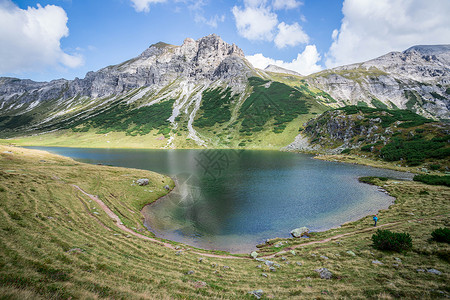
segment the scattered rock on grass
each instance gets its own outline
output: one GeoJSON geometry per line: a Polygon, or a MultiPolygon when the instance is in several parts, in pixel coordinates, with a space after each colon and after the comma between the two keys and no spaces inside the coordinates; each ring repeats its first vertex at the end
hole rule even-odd
{"type": "Polygon", "coordinates": [[[301,262],[297,262],[295,263],[299,266],[302,266],[302,263],[301,262]]]}
{"type": "Polygon", "coordinates": [[[164,188],[165,189],[168,191],[170,190],[170,187],[167,185],[165,185],[164,188]]]}
{"type": "Polygon", "coordinates": [[[290,253],[295,256],[296,254],[297,253],[293,250],[290,250],[290,253]]]}
{"type": "Polygon", "coordinates": [[[250,256],[254,259],[256,259],[258,255],[259,254],[255,251],[251,252],[250,256]]]}
{"type": "Polygon", "coordinates": [[[145,178],[141,179],[139,179],[137,180],[137,184],[140,186],[145,186],[149,184],[149,179],[145,178]]]}
{"type": "Polygon", "coordinates": [[[190,270],[185,274],[190,275],[191,275],[195,273],[193,270],[190,270]]]}
{"type": "Polygon", "coordinates": [[[372,264],[383,265],[383,263],[378,260],[374,260],[373,259],[372,264]]]}
{"type": "Polygon", "coordinates": [[[346,251],[346,253],[352,256],[356,256],[356,255],[353,251],[349,250],[350,251],[346,251]]]}
{"type": "Polygon", "coordinates": [[[277,247],[278,248],[283,246],[287,244],[287,242],[286,241],[282,241],[280,242],[279,242],[275,244],[274,243],[274,247],[277,247]]]}
{"type": "Polygon", "coordinates": [[[274,264],[274,262],[272,261],[266,260],[265,263],[267,266],[272,267],[274,264]]]}
{"type": "Polygon", "coordinates": [[[84,252],[84,250],[80,248],[73,248],[69,250],[68,249],[67,253],[72,254],[82,254],[80,253],[84,252]]]}
{"type": "Polygon", "coordinates": [[[264,294],[263,290],[259,289],[257,290],[256,290],[248,292],[248,294],[250,294],[254,296],[258,299],[260,299],[263,295],[264,294]]]}
{"type": "Polygon", "coordinates": [[[196,288],[197,289],[206,287],[207,283],[206,285],[206,282],[202,281],[198,281],[194,282],[194,288],[196,288]]]}
{"type": "Polygon", "coordinates": [[[427,272],[430,273],[438,275],[441,275],[442,273],[442,272],[437,270],[433,268],[431,269],[427,269],[427,272]]]}
{"type": "Polygon", "coordinates": [[[268,269],[272,272],[276,272],[276,268],[272,266],[268,269]]]}
{"type": "Polygon", "coordinates": [[[323,259],[327,260],[330,259],[326,256],[324,255],[319,256],[323,259]]]}
{"type": "Polygon", "coordinates": [[[425,270],[423,269],[416,269],[417,272],[425,272],[425,270]]]}
{"type": "Polygon", "coordinates": [[[315,270],[317,272],[318,272],[321,279],[331,279],[333,275],[327,268],[320,268],[315,270]]]}
{"type": "Polygon", "coordinates": [[[261,274],[262,276],[267,278],[268,276],[268,274],[264,273],[261,274]]]}

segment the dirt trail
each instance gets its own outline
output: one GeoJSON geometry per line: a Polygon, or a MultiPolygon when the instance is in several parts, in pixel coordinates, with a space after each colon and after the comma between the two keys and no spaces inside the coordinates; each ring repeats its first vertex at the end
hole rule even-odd
{"type": "MultiPolygon", "coordinates": [[[[102,201],[96,196],[90,194],[86,192],[77,185],[72,184],[72,186],[79,190],[82,193],[87,196],[92,200],[96,202],[107,215],[114,220],[117,227],[133,236],[153,242],[170,249],[177,250],[181,249],[176,249],[172,244],[155,239],[135,232],[124,225],[123,224],[118,216],[102,201]]],[[[215,258],[236,259],[247,259],[243,257],[238,257],[230,255],[222,255],[206,253],[203,253],[195,251],[188,251],[191,253],[207,257],[215,258]]],[[[184,250],[190,250],[189,248],[184,250]]]]}

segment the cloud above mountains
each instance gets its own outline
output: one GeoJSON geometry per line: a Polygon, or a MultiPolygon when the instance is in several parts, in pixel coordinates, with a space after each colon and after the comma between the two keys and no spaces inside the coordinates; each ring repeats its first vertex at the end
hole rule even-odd
{"type": "Polygon", "coordinates": [[[427,44],[450,44],[450,1],[434,0],[393,0],[344,0],[342,11],[344,15],[340,28],[333,31],[332,36],[333,42],[326,56],[326,67],[333,67],[368,60],[385,54],[391,51],[402,51],[414,45],[427,44]]]}
{"type": "Polygon", "coordinates": [[[254,55],[246,56],[246,59],[254,66],[261,69],[265,69],[269,65],[275,65],[286,69],[295,71],[303,75],[308,75],[322,70],[321,66],[317,64],[321,59],[320,55],[314,45],[308,45],[303,52],[298,54],[296,58],[289,62],[285,62],[281,60],[278,60],[267,57],[260,53],[254,55]]]}
{"type": "Polygon", "coordinates": [[[11,0],[0,0],[0,45],[0,73],[6,73],[11,72],[15,73],[32,70],[38,70],[50,66],[60,66],[74,68],[83,64],[83,59],[81,55],[67,53],[61,48],[60,41],[63,37],[67,37],[69,33],[67,25],[68,18],[65,11],[60,7],[53,5],[48,5],[43,7],[38,4],[36,8],[29,7],[25,10],[18,7],[11,0]]]}

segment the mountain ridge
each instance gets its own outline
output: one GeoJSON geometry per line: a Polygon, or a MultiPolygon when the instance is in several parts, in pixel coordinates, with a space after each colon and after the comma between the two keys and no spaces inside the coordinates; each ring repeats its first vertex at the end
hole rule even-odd
{"type": "Polygon", "coordinates": [[[86,73],[85,78],[71,80],[59,79],[48,82],[39,82],[4,77],[0,77],[0,135],[4,137],[70,130],[78,134],[87,133],[98,134],[112,132],[122,132],[134,137],[143,135],[152,140],[155,134],[165,142],[151,142],[152,147],[246,147],[250,146],[280,148],[290,144],[297,134],[297,128],[306,121],[327,110],[348,105],[357,105],[397,109],[408,109],[428,117],[448,119],[450,106],[449,46],[414,46],[402,52],[393,52],[367,62],[334,68],[306,76],[294,74],[288,70],[277,67],[261,70],[254,67],[245,59],[244,52],[238,46],[224,42],[219,36],[213,34],[196,40],[188,38],[179,46],[159,42],[150,46],[139,55],[124,62],[86,73]],[[102,125],[101,120],[108,120],[109,128],[102,125]],[[149,120],[147,116],[155,115],[156,120],[149,120]],[[142,124],[145,118],[150,125],[142,124]],[[162,110],[169,110],[163,113],[155,113],[162,110]]]}

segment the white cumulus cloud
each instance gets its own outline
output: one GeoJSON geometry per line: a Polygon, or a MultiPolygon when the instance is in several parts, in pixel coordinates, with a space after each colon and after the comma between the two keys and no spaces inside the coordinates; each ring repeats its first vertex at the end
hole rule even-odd
{"type": "Polygon", "coordinates": [[[273,32],[278,23],[278,19],[275,13],[271,12],[269,8],[262,5],[261,6],[257,6],[260,1],[250,0],[244,10],[234,5],[232,12],[235,18],[237,30],[240,35],[250,40],[261,40],[272,41],[274,33],[273,32]]]}
{"type": "Polygon", "coordinates": [[[285,62],[281,60],[277,60],[267,57],[260,53],[254,55],[246,56],[246,59],[254,66],[261,69],[265,69],[269,65],[275,65],[287,69],[295,71],[303,75],[308,75],[322,70],[322,67],[318,63],[321,59],[320,55],[317,50],[315,45],[307,45],[302,53],[299,53],[296,58],[289,62],[285,62]]]}
{"type": "Polygon", "coordinates": [[[291,25],[286,24],[282,21],[278,26],[279,31],[277,35],[274,40],[275,44],[278,48],[283,48],[287,46],[295,46],[302,43],[305,44],[309,42],[309,36],[306,34],[298,23],[295,23],[291,25]]]}
{"type": "Polygon", "coordinates": [[[273,3],[273,5],[274,9],[278,10],[283,9],[292,9],[296,8],[301,5],[301,2],[294,0],[274,0],[273,3]]]}
{"type": "Polygon", "coordinates": [[[29,7],[25,10],[18,7],[10,0],[0,0],[0,73],[18,73],[26,71],[33,71],[40,70],[49,66],[61,65],[73,68],[83,64],[83,59],[80,54],[72,55],[64,52],[61,48],[60,42],[61,38],[68,36],[69,32],[67,25],[68,18],[64,10],[60,7],[53,5],[48,5],[43,7],[38,4],[36,8],[29,7]]]}
{"type": "Polygon", "coordinates": [[[150,10],[150,4],[161,3],[163,3],[167,1],[168,0],[131,0],[133,6],[137,12],[149,12],[150,10]]]}
{"type": "Polygon", "coordinates": [[[450,44],[450,1],[434,0],[393,0],[345,0],[343,4],[343,19],[339,30],[333,32],[332,36],[334,40],[327,55],[326,66],[330,67],[363,61],[377,57],[392,51],[402,51],[414,45],[427,44],[450,44]]]}

